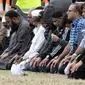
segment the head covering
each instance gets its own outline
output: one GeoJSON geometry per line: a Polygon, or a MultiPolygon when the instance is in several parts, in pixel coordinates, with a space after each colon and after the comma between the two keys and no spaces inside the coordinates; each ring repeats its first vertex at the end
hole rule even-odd
{"type": "Polygon", "coordinates": [[[36,17],[40,15],[40,12],[43,10],[33,10],[31,13],[31,15],[36,17]]]}
{"type": "Polygon", "coordinates": [[[51,4],[50,4],[47,6],[46,7],[44,10],[43,19],[46,24],[48,24],[52,23],[52,15],[55,13],[55,9],[53,5],[51,4]]]}
{"type": "Polygon", "coordinates": [[[10,11],[6,12],[5,16],[7,16],[11,18],[14,17],[18,17],[19,15],[16,11],[12,10],[8,10],[10,11]]]}

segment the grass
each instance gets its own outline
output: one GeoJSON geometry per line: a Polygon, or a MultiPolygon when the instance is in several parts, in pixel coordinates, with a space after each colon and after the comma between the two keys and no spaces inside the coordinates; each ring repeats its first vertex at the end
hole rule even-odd
{"type": "Polygon", "coordinates": [[[82,79],[77,80],[73,79],[68,79],[67,76],[58,74],[54,74],[44,73],[40,73],[30,72],[26,72],[27,76],[12,76],[10,72],[11,71],[1,70],[0,71],[0,85],[85,85],[85,80],[80,80],[82,79]]]}

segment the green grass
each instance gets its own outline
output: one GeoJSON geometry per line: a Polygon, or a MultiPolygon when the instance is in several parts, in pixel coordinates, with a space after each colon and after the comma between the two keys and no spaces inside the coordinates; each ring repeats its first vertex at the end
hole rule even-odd
{"type": "Polygon", "coordinates": [[[0,85],[85,85],[85,80],[80,80],[82,79],[77,80],[73,79],[68,79],[67,76],[58,74],[52,74],[46,73],[42,73],[28,72],[30,71],[26,72],[27,76],[12,76],[10,72],[11,71],[4,70],[0,70],[0,85]]]}

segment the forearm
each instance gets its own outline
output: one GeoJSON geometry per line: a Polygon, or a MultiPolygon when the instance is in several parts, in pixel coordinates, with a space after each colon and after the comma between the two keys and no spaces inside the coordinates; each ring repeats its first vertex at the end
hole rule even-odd
{"type": "Polygon", "coordinates": [[[80,47],[78,47],[75,53],[76,53],[77,56],[82,53],[84,49],[80,47]]]}
{"type": "Polygon", "coordinates": [[[17,43],[17,45],[11,49],[8,53],[8,55],[14,54],[15,53],[19,51],[22,45],[22,43],[17,43]]]}
{"type": "MultiPolygon", "coordinates": [[[[77,61],[83,60],[81,61],[85,61],[85,49],[83,49],[82,54],[81,52],[81,56],[80,54],[77,58],[76,57],[77,61]]],[[[77,55],[77,54],[76,53],[76,55],[77,55]]]]}
{"type": "Polygon", "coordinates": [[[64,48],[63,52],[59,55],[58,59],[60,60],[64,58],[65,56],[69,54],[70,50],[70,47],[69,42],[65,48],[64,48]]]}

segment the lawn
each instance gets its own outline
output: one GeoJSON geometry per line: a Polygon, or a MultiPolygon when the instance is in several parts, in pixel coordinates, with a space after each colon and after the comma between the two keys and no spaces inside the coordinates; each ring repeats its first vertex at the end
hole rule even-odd
{"type": "Polygon", "coordinates": [[[2,70],[0,70],[0,85],[85,85],[85,80],[80,80],[82,79],[77,80],[73,79],[68,79],[67,76],[58,74],[54,74],[44,73],[40,73],[30,72],[26,72],[27,76],[15,76],[11,75],[10,71],[2,70]]]}

